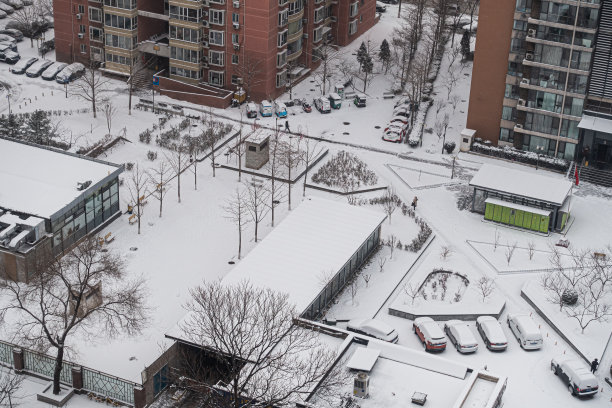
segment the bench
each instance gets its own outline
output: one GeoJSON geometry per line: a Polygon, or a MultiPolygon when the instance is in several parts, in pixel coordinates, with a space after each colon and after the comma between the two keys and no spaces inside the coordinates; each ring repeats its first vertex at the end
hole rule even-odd
{"type": "Polygon", "coordinates": [[[384,93],[383,94],[383,99],[393,99],[395,96],[396,95],[392,92],[386,92],[384,93]]]}
{"type": "Polygon", "coordinates": [[[105,235],[104,240],[107,244],[111,243],[115,238],[112,234],[111,232],[110,232],[105,235]]]}
{"type": "Polygon", "coordinates": [[[595,260],[605,260],[606,258],[606,254],[604,253],[594,252],[593,256],[595,260]]]}
{"type": "Polygon", "coordinates": [[[128,219],[130,225],[136,223],[138,221],[137,216],[137,214],[132,214],[128,219]]]}

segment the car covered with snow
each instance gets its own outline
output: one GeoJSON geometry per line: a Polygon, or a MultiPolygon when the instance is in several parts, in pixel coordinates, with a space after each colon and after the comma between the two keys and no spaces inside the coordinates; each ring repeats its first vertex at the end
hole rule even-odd
{"type": "Polygon", "coordinates": [[[312,106],[305,100],[303,100],[301,105],[304,112],[309,113],[312,111],[312,106]]]}
{"type": "Polygon", "coordinates": [[[247,118],[256,118],[258,115],[258,111],[256,103],[250,102],[246,104],[246,112],[247,118]]]}
{"type": "Polygon", "coordinates": [[[503,331],[501,324],[493,316],[479,316],[477,319],[476,324],[478,331],[483,339],[487,348],[490,350],[502,351],[507,349],[507,339],[503,331]]]}
{"type": "Polygon", "coordinates": [[[478,343],[476,338],[473,333],[465,322],[457,320],[448,320],[444,326],[444,330],[449,340],[455,347],[457,351],[464,354],[476,352],[478,349],[478,343]]]}
{"type": "Polygon", "coordinates": [[[529,315],[525,313],[515,313],[513,314],[509,313],[507,319],[507,324],[523,349],[531,350],[540,349],[543,344],[543,338],[537,325],[529,315]]]}
{"type": "Polygon", "coordinates": [[[85,69],[84,65],[80,63],[72,63],[66,67],[56,75],[56,82],[62,84],[66,84],[71,82],[80,77],[84,73],[85,69]]]}
{"type": "Polygon", "coordinates": [[[392,130],[384,130],[382,138],[383,140],[388,142],[399,143],[403,140],[403,136],[401,132],[399,132],[392,130]]]}
{"type": "Polygon", "coordinates": [[[18,42],[22,41],[24,37],[23,33],[19,30],[15,29],[2,29],[1,31],[0,29],[0,34],[4,34],[10,36],[16,40],[18,42]]]}
{"type": "Polygon", "coordinates": [[[386,12],[386,6],[383,2],[379,1],[377,1],[376,4],[376,12],[382,13],[386,12]]]}
{"type": "Polygon", "coordinates": [[[48,60],[42,59],[40,59],[33,64],[26,70],[26,74],[27,76],[32,78],[40,76],[47,68],[53,64],[53,62],[48,60]]]}
{"type": "Polygon", "coordinates": [[[592,396],[596,395],[599,389],[597,378],[590,371],[588,366],[580,360],[563,355],[563,356],[553,358],[551,361],[551,369],[565,384],[572,395],[577,396],[592,396]]]}
{"type": "Polygon", "coordinates": [[[45,69],[41,75],[41,78],[49,81],[55,79],[55,78],[59,72],[63,70],[68,64],[60,62],[54,62],[54,63],[50,65],[47,69],[45,69]]]}
{"type": "Polygon", "coordinates": [[[393,116],[390,121],[390,123],[392,123],[397,122],[402,124],[403,125],[408,125],[410,119],[404,116],[396,115],[398,116],[393,116]]]}
{"type": "Polygon", "coordinates": [[[13,14],[12,13],[16,10],[12,7],[4,3],[0,2],[0,11],[4,12],[7,15],[13,14]]]}
{"type": "Polygon", "coordinates": [[[274,104],[274,111],[277,117],[280,118],[286,118],[287,116],[287,109],[286,105],[282,102],[275,101],[274,104]]]}
{"type": "Polygon", "coordinates": [[[314,100],[314,105],[317,110],[321,113],[330,113],[331,111],[331,105],[328,99],[324,97],[319,97],[314,100]]]}
{"type": "Polygon", "coordinates": [[[413,330],[418,337],[425,348],[426,351],[443,351],[446,349],[447,339],[439,325],[434,320],[429,317],[419,317],[414,320],[413,325],[413,330]]]}
{"type": "Polygon", "coordinates": [[[0,0],[0,2],[1,2],[10,6],[16,10],[19,9],[23,8],[24,4],[19,0],[0,0]]]}
{"type": "Polygon", "coordinates": [[[347,330],[379,339],[385,341],[397,344],[399,336],[395,329],[387,324],[379,320],[366,318],[368,319],[354,319],[348,322],[347,326],[347,330]]]}
{"type": "Polygon", "coordinates": [[[8,70],[14,74],[15,74],[19,75],[24,74],[27,69],[39,59],[35,57],[31,57],[26,59],[22,59],[8,70]]]}
{"type": "Polygon", "coordinates": [[[0,61],[4,62],[8,64],[13,64],[17,63],[20,59],[21,57],[18,53],[11,50],[7,48],[5,51],[0,50],[0,61]]]}
{"type": "Polygon", "coordinates": [[[411,113],[409,108],[401,106],[393,110],[393,117],[402,116],[400,117],[410,118],[411,113]]]}
{"type": "Polygon", "coordinates": [[[366,95],[362,94],[356,94],[353,100],[354,105],[358,107],[366,107],[367,99],[366,100],[366,95]]]}
{"type": "Polygon", "coordinates": [[[11,45],[14,49],[14,51],[17,51],[17,40],[11,36],[7,34],[0,34],[0,42],[5,43],[11,44],[11,45]]]}
{"type": "Polygon", "coordinates": [[[260,109],[259,109],[261,117],[268,117],[272,116],[273,112],[273,106],[271,102],[267,100],[263,100],[260,104],[260,109]]]}

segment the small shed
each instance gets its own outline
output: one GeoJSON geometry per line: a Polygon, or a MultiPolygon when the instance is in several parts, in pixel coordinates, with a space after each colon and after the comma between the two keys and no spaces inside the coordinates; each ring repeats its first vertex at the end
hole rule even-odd
{"type": "Polygon", "coordinates": [[[567,225],[570,215],[570,206],[572,183],[566,179],[550,177],[542,174],[485,164],[473,178],[470,182],[470,186],[474,188],[473,193],[472,211],[484,214],[486,220],[548,234],[551,231],[562,231],[567,225]]]}
{"type": "Polygon", "coordinates": [[[258,132],[248,137],[244,142],[245,144],[245,167],[253,169],[259,169],[267,163],[269,159],[269,134],[262,132],[258,132]]]}

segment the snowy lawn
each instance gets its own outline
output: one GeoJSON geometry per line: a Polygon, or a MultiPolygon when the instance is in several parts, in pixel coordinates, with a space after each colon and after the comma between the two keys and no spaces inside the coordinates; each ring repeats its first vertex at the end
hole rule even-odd
{"type": "Polygon", "coordinates": [[[390,166],[390,169],[394,171],[410,188],[414,189],[431,188],[449,184],[458,183],[458,180],[451,179],[451,174],[452,170],[442,166],[438,166],[427,163],[415,163],[402,166],[390,166]]]}

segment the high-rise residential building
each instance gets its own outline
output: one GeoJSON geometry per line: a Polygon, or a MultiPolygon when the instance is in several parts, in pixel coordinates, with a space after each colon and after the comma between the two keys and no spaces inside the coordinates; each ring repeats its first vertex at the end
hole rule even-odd
{"type": "Polygon", "coordinates": [[[371,27],[376,21],[375,0],[69,0],[54,0],[56,43],[56,56],[59,61],[88,63],[93,60],[102,63],[102,69],[108,73],[136,77],[146,71],[149,82],[156,72],[155,83],[161,92],[178,98],[218,106],[227,106],[236,88],[248,82],[251,99],[258,100],[276,97],[284,92],[288,84],[298,81],[319,64],[322,46],[345,46],[371,27]]]}
{"type": "Polygon", "coordinates": [[[516,148],[572,160],[592,160],[603,163],[612,161],[612,4],[612,0],[481,0],[467,127],[477,131],[476,136],[498,145],[512,145],[516,148]]]}

